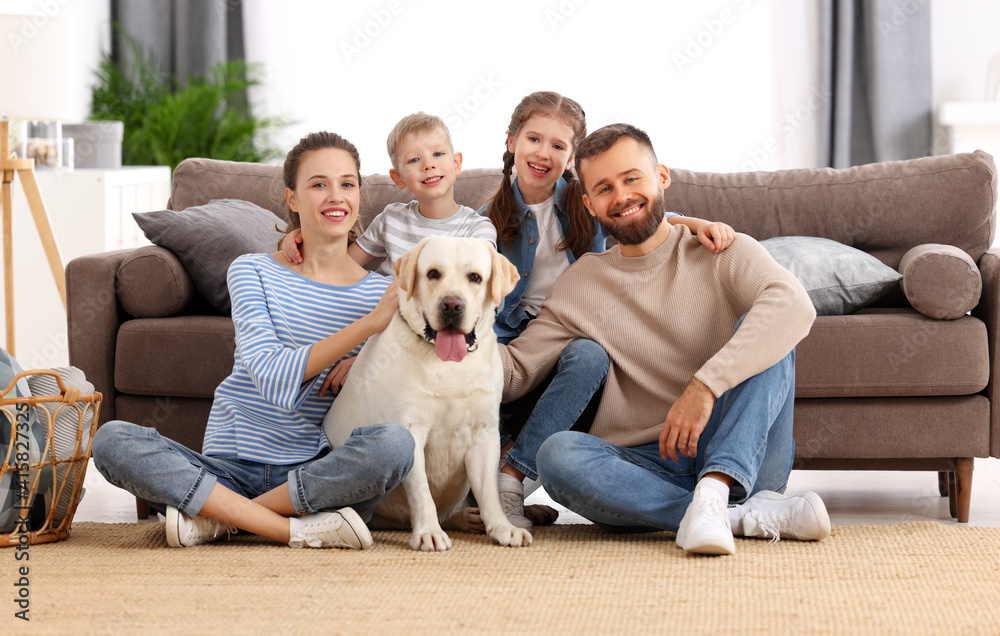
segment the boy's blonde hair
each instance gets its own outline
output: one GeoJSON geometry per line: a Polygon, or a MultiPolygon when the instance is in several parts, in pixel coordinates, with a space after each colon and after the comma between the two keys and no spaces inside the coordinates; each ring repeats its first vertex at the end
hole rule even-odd
{"type": "Polygon", "coordinates": [[[402,118],[394,127],[389,134],[386,144],[388,153],[394,169],[399,170],[397,152],[398,146],[408,134],[439,129],[444,134],[449,146],[453,150],[453,145],[448,128],[440,117],[420,111],[402,118]]]}

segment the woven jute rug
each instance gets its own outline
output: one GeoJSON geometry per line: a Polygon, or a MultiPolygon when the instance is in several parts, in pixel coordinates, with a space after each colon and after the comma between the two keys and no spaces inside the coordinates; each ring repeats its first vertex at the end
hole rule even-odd
{"type": "Polygon", "coordinates": [[[367,551],[293,549],[250,537],[185,549],[169,549],[165,543],[163,524],[75,524],[69,540],[31,547],[27,561],[16,561],[13,548],[6,551],[4,598],[9,598],[19,565],[29,564],[30,623],[12,618],[18,606],[6,601],[3,613],[14,633],[229,634],[594,634],[846,634],[853,633],[950,634],[1000,634],[1000,529],[959,527],[926,522],[889,526],[840,526],[823,542],[738,540],[736,557],[688,556],[677,548],[670,533],[611,535],[589,525],[561,525],[536,529],[531,548],[501,548],[482,535],[452,533],[453,549],[444,553],[413,553],[403,532],[374,532],[375,546],[367,551]]]}

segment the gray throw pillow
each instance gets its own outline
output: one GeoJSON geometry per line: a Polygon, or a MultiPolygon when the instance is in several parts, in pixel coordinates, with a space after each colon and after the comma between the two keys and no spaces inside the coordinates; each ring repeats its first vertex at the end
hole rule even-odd
{"type": "Polygon", "coordinates": [[[902,278],[901,274],[865,252],[825,238],[800,236],[768,238],[760,242],[776,261],[791,272],[804,286],[812,301],[818,315],[842,315],[849,314],[868,305],[893,288],[902,278]]]}
{"type": "Polygon", "coordinates": [[[281,221],[271,212],[253,203],[235,199],[218,199],[201,206],[190,207],[182,211],[165,210],[132,214],[137,223],[151,242],[172,251],[181,262],[193,282],[196,291],[218,311],[227,314],[232,310],[226,278],[229,266],[239,256],[250,253],[268,253],[276,251],[280,236],[275,227],[281,221]]]}

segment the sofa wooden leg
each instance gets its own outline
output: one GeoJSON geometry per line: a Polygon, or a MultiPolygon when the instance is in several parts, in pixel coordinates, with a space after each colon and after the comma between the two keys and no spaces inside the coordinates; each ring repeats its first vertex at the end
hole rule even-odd
{"type": "Polygon", "coordinates": [[[963,458],[956,458],[956,463],[954,477],[955,488],[954,493],[954,509],[953,516],[961,523],[967,523],[969,519],[971,500],[972,481],[974,465],[974,458],[968,457],[963,458]]]}
{"type": "Polygon", "coordinates": [[[149,506],[147,502],[136,498],[136,504],[137,518],[141,520],[147,519],[149,515],[149,506]]]}
{"type": "Polygon", "coordinates": [[[949,496],[949,472],[945,471],[938,471],[938,481],[939,493],[941,497],[949,496]]]}
{"type": "Polygon", "coordinates": [[[951,517],[956,518],[957,516],[957,488],[955,472],[948,472],[949,490],[948,492],[949,502],[949,513],[951,517]]]}

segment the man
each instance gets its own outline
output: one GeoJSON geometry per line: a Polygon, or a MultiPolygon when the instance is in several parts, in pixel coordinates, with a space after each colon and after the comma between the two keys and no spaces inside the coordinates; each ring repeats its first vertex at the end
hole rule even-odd
{"type": "Polygon", "coordinates": [[[687,229],[664,222],[664,191],[670,184],[669,170],[658,162],[647,134],[632,126],[617,123],[589,135],[576,150],[576,168],[588,210],[620,244],[605,253],[586,255],[558,279],[539,314],[522,335],[501,351],[505,373],[504,401],[519,397],[546,376],[567,343],[582,336],[600,343],[610,356],[611,364],[602,399],[589,434],[570,431],[553,435],[541,447],[536,458],[540,480],[551,498],[611,531],[672,530],[681,549],[702,554],[735,554],[734,535],[779,539],[820,540],[830,533],[829,516],[815,492],[790,498],[773,491],[784,490],[793,460],[794,347],[808,332],[816,313],[803,287],[752,238],[738,233],[730,247],[717,255],[703,248],[687,229]]]}

